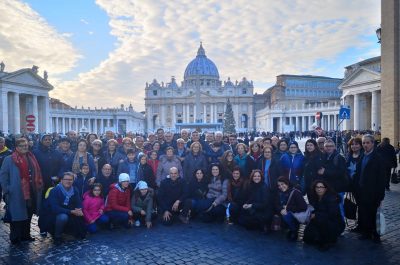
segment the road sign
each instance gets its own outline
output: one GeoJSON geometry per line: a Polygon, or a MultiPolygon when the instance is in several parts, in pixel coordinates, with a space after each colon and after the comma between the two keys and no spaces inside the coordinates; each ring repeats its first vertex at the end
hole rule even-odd
{"type": "Polygon", "coordinates": [[[350,119],[350,107],[348,106],[341,106],[340,110],[339,111],[339,118],[344,120],[345,119],[350,119]]]}
{"type": "Polygon", "coordinates": [[[26,129],[28,132],[32,132],[35,131],[36,126],[35,125],[36,117],[33,115],[27,115],[26,118],[26,129]]]}

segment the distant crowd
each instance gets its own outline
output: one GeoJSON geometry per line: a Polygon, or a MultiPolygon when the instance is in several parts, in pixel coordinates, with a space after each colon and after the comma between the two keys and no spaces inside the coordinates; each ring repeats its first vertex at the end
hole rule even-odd
{"type": "Polygon", "coordinates": [[[287,240],[297,241],[300,223],[305,225],[303,241],[315,245],[322,250],[326,250],[334,244],[345,229],[347,218],[357,219],[357,226],[351,230],[360,234],[359,238],[380,243],[380,234],[377,230],[375,219],[379,207],[385,196],[385,189],[389,191],[392,170],[398,166],[396,151],[387,138],[381,139],[378,133],[352,131],[340,132],[329,132],[319,136],[314,132],[229,134],[182,130],[179,134],[158,129],[155,133],[116,135],[111,130],[100,136],[92,132],[82,136],[71,130],[65,135],[55,134],[37,134],[0,136],[0,193],[5,202],[4,222],[10,223],[10,243],[17,245],[24,241],[35,241],[30,232],[32,214],[39,216],[38,223],[42,236],[52,235],[55,244],[62,244],[64,232],[81,239],[102,229],[127,228],[144,226],[150,229],[157,220],[167,226],[180,222],[186,224],[193,218],[206,222],[223,222],[241,225],[249,229],[258,229],[267,234],[279,230],[286,230],[287,240]],[[356,206],[353,218],[345,211],[344,198],[351,195],[356,206]],[[307,138],[303,153],[295,139],[307,138]]]}

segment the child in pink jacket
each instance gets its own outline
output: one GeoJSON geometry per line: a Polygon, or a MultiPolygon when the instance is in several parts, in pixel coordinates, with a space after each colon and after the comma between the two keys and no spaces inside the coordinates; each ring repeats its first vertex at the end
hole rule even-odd
{"type": "Polygon", "coordinates": [[[93,233],[97,232],[97,225],[101,225],[108,224],[109,220],[108,216],[103,213],[105,207],[104,200],[102,193],[102,185],[98,183],[95,183],[90,190],[86,192],[83,196],[82,211],[83,209],[84,218],[87,225],[87,229],[89,233],[93,233]]]}

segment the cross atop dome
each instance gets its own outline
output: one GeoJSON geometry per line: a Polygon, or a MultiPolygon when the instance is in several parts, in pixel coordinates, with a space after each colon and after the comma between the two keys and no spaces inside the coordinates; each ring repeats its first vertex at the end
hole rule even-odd
{"type": "Polygon", "coordinates": [[[197,56],[205,56],[205,51],[202,45],[202,41],[200,41],[200,46],[197,53],[197,56]]]}

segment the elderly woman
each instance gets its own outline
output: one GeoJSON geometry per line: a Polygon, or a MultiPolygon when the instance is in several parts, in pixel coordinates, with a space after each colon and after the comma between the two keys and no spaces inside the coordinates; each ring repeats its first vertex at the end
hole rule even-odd
{"type": "Polygon", "coordinates": [[[90,152],[93,157],[94,162],[96,171],[96,175],[100,172],[103,166],[103,165],[107,163],[101,151],[102,147],[102,141],[98,139],[95,139],[91,144],[92,147],[90,152]]]}
{"type": "MultiPolygon", "coordinates": [[[[88,164],[90,169],[89,173],[88,175],[92,177],[96,177],[96,170],[93,158],[91,154],[87,152],[88,146],[87,141],[84,139],[80,139],[78,142],[78,150],[74,153],[76,154],[72,155],[67,163],[66,167],[64,171],[65,172],[70,171],[74,173],[74,174],[78,174],[83,163],[84,164],[88,164]]],[[[95,180],[93,179],[90,181],[92,182],[95,180]]]]}
{"type": "Polygon", "coordinates": [[[104,153],[104,157],[105,157],[107,163],[111,165],[113,170],[113,172],[115,175],[118,169],[119,163],[124,161],[126,157],[126,153],[125,155],[117,151],[118,142],[114,139],[110,139],[107,143],[107,149],[104,153]]]}
{"type": "Polygon", "coordinates": [[[157,183],[158,187],[163,179],[164,180],[168,176],[169,172],[172,167],[176,167],[179,171],[179,175],[182,179],[183,175],[182,168],[180,160],[174,155],[174,151],[173,147],[167,147],[166,150],[166,155],[161,156],[157,171],[156,183],[157,183]]]}
{"type": "Polygon", "coordinates": [[[10,217],[10,240],[12,244],[18,244],[22,241],[34,241],[30,234],[30,227],[32,215],[37,214],[40,204],[42,196],[43,181],[39,165],[36,159],[32,153],[28,151],[28,143],[26,139],[22,138],[15,141],[16,149],[12,154],[4,159],[0,172],[0,179],[7,205],[7,211],[9,211],[10,217]]]}
{"type": "Polygon", "coordinates": [[[201,169],[206,172],[208,163],[207,164],[207,159],[203,153],[201,144],[199,142],[195,142],[190,145],[190,150],[186,156],[184,165],[183,166],[183,170],[184,180],[187,184],[190,181],[194,174],[194,173],[197,169],[201,169]]]}

